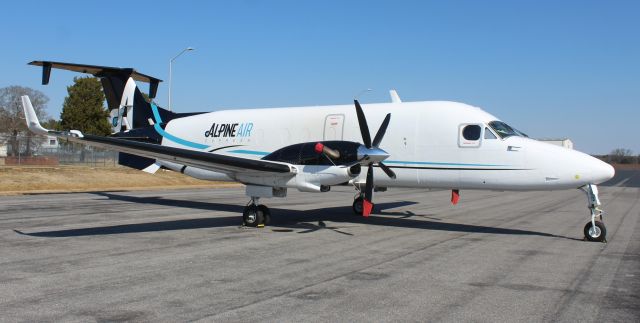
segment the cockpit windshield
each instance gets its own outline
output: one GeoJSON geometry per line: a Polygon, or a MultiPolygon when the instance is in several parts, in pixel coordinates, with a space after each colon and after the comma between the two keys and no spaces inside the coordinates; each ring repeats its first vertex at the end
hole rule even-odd
{"type": "Polygon", "coordinates": [[[489,126],[503,139],[511,136],[515,136],[528,137],[528,135],[514,128],[503,122],[499,121],[491,121],[490,123],[489,121],[489,126]]]}

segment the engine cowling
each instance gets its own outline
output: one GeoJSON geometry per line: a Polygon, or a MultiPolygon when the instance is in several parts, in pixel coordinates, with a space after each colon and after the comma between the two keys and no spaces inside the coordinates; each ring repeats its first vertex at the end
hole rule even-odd
{"type": "Polygon", "coordinates": [[[350,167],[342,166],[306,165],[297,166],[298,172],[292,182],[288,183],[288,187],[294,187],[303,192],[326,192],[330,186],[346,183],[354,177],[349,171],[350,167]]]}
{"type": "Polygon", "coordinates": [[[301,191],[306,192],[326,192],[333,185],[343,184],[360,175],[361,169],[359,162],[359,155],[362,145],[359,143],[347,141],[323,141],[319,142],[310,142],[295,144],[281,148],[262,158],[264,160],[283,162],[294,165],[297,171],[297,175],[287,181],[286,186],[292,188],[296,188],[301,191]],[[330,153],[326,153],[328,149],[330,153]]]}
{"type": "Polygon", "coordinates": [[[304,192],[325,192],[329,190],[331,186],[347,183],[357,175],[353,175],[350,170],[352,167],[343,166],[309,165],[291,165],[295,169],[294,174],[289,173],[285,174],[275,174],[272,176],[245,174],[236,174],[235,179],[246,184],[276,187],[281,187],[294,188],[304,192]]]}
{"type": "Polygon", "coordinates": [[[319,142],[310,142],[295,144],[281,148],[262,158],[264,160],[283,162],[295,165],[308,166],[314,165],[319,166],[350,165],[358,161],[358,155],[359,149],[362,145],[358,143],[347,141],[323,141],[319,142]],[[329,156],[317,151],[318,144],[325,146],[338,153],[337,159],[335,155],[329,156]]]}

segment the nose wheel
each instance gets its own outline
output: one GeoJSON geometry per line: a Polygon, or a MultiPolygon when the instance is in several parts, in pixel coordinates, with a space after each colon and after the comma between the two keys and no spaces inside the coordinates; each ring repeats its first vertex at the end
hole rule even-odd
{"type": "Polygon", "coordinates": [[[595,221],[595,225],[590,221],[585,224],[584,230],[584,234],[585,238],[589,241],[598,242],[606,242],[606,228],[604,224],[600,221],[595,221]]]}
{"type": "Polygon", "coordinates": [[[581,188],[587,195],[588,201],[588,209],[590,210],[591,220],[585,224],[583,231],[585,240],[595,242],[600,242],[607,243],[606,236],[607,231],[603,221],[603,216],[604,212],[599,208],[601,204],[598,197],[598,190],[596,185],[589,184],[581,188]]]}

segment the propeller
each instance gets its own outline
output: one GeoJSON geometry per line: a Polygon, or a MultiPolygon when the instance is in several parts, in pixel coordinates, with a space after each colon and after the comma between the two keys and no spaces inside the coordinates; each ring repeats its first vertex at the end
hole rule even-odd
{"type": "Polygon", "coordinates": [[[315,153],[324,154],[330,158],[333,159],[339,159],[340,157],[340,152],[337,150],[332,149],[326,146],[323,143],[319,142],[314,146],[315,153]]]}
{"type": "Polygon", "coordinates": [[[365,115],[358,100],[354,100],[359,126],[364,145],[358,149],[358,158],[360,162],[366,164],[368,168],[366,179],[363,204],[363,216],[368,217],[372,211],[373,205],[372,201],[374,184],[373,166],[376,164],[384,171],[386,175],[393,179],[396,179],[396,174],[388,167],[382,161],[388,158],[389,154],[385,151],[379,148],[379,146],[385,134],[390,121],[391,114],[389,112],[386,116],[372,141],[365,115]]]}

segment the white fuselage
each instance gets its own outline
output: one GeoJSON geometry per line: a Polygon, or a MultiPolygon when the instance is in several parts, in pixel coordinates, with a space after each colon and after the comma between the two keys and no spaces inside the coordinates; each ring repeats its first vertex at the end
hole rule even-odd
{"type": "MultiPolygon", "coordinates": [[[[611,166],[586,154],[520,136],[500,137],[487,124],[499,119],[476,107],[454,102],[406,102],[399,103],[363,104],[363,109],[373,136],[387,113],[391,113],[391,121],[380,147],[391,155],[384,163],[395,171],[397,179],[388,178],[379,168],[375,168],[375,185],[381,187],[407,187],[459,189],[521,190],[549,190],[575,188],[588,184],[597,184],[611,178],[614,172],[611,166]],[[461,129],[468,124],[481,125],[480,139],[470,141],[463,138],[461,129]]],[[[231,110],[218,111],[173,120],[168,123],[165,130],[171,137],[164,136],[162,144],[175,147],[197,149],[221,154],[258,159],[280,148],[297,143],[331,140],[362,142],[356,114],[352,105],[231,110]]],[[[220,173],[190,168],[184,174],[210,180],[239,180],[220,173]]],[[[168,168],[179,170],[180,165],[160,161],[168,168]]],[[[355,181],[364,181],[366,167],[355,181]]]]}

